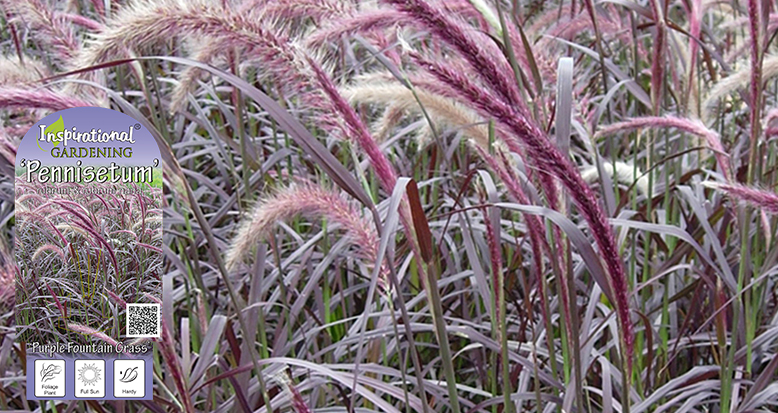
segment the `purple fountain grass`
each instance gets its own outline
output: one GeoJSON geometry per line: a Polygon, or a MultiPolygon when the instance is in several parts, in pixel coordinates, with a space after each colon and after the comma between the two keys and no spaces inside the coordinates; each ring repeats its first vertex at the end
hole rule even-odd
{"type": "Polygon", "coordinates": [[[298,390],[287,376],[285,372],[277,374],[276,381],[280,383],[285,392],[289,395],[293,410],[297,413],[311,413],[312,411],[307,404],[298,390]]]}
{"type": "Polygon", "coordinates": [[[50,251],[56,254],[64,263],[65,257],[64,253],[61,248],[51,244],[44,244],[36,250],[31,259],[32,261],[36,261],[38,257],[46,251],[50,251]]]}
{"type": "Polygon", "coordinates": [[[35,212],[22,209],[24,207],[17,207],[15,214],[19,221],[18,223],[19,229],[23,229],[27,225],[34,225],[36,224],[50,226],[54,228],[56,232],[60,235],[63,242],[65,242],[64,238],[54,224],[50,222],[47,218],[40,214],[35,212]]]}
{"type": "Polygon", "coordinates": [[[722,191],[735,198],[743,200],[772,214],[778,214],[778,194],[770,191],[738,184],[726,184],[711,182],[705,182],[704,185],[722,191]]]}
{"type": "Polygon", "coordinates": [[[104,238],[93,229],[83,225],[77,222],[74,222],[74,225],[84,230],[92,236],[96,242],[103,245],[108,253],[117,275],[121,272],[119,268],[118,262],[115,254],[112,247],[104,238]]]}
{"type": "MultiPolygon", "coordinates": [[[[235,47],[246,50],[246,58],[259,59],[264,72],[270,75],[276,83],[299,95],[306,104],[318,112],[318,126],[331,132],[340,129],[346,137],[354,139],[361,144],[359,134],[352,136],[348,132],[359,129],[338,101],[344,99],[322,94],[322,88],[325,92],[333,83],[312,57],[295,45],[284,35],[266,26],[256,14],[238,14],[227,9],[216,8],[212,4],[201,1],[188,2],[184,5],[172,0],[166,0],[152,4],[139,4],[123,9],[97,38],[92,46],[83,50],[77,60],[77,66],[86,67],[123,55],[125,50],[167,40],[172,37],[187,35],[200,35],[208,38],[223,51],[235,47]],[[333,116],[338,113],[352,122],[344,126],[341,120],[333,116]],[[309,63],[316,66],[314,74],[306,67],[309,63]]],[[[174,108],[182,102],[188,86],[182,85],[174,100],[174,108]]],[[[380,164],[388,162],[378,161],[378,174],[385,178],[385,171],[380,164]]],[[[365,148],[372,160],[376,163],[376,154],[369,148],[365,148]]],[[[212,58],[216,50],[212,50],[199,57],[212,58]]],[[[190,82],[194,72],[187,72],[186,83],[190,82]]]]}
{"type": "Polygon", "coordinates": [[[53,10],[53,6],[39,0],[2,0],[0,4],[12,16],[12,22],[26,24],[30,27],[32,36],[44,45],[49,46],[45,49],[55,52],[51,55],[64,63],[73,58],[81,47],[72,28],[63,17],[53,10]]]}
{"type": "MultiPolygon", "coordinates": [[[[506,103],[511,107],[511,111],[526,119],[530,118],[529,111],[523,100],[513,77],[511,68],[498,50],[494,48],[487,49],[483,47],[493,42],[480,42],[475,39],[472,28],[465,23],[449,16],[436,6],[422,0],[383,0],[408,14],[411,19],[417,22],[437,36],[438,39],[448,44],[458,51],[490,89],[502,99],[502,103],[506,103]]],[[[541,171],[539,177],[549,204],[553,209],[557,209],[557,190],[552,178],[541,171]]],[[[466,71],[448,71],[452,73],[457,72],[462,74],[461,78],[467,78],[466,71]]],[[[447,83],[459,94],[456,83],[447,83]]],[[[422,67],[429,71],[428,65],[419,65],[422,67]]],[[[523,153],[515,148],[510,148],[518,153],[523,153]]],[[[476,86],[475,90],[481,89],[476,86]]]]}
{"type": "MultiPolygon", "coordinates": [[[[594,34],[591,18],[588,14],[579,14],[570,19],[564,17],[551,26],[537,25],[534,19],[531,28],[524,30],[529,33],[544,34],[538,39],[534,49],[536,62],[545,82],[549,85],[556,82],[556,61],[557,55],[553,54],[554,47],[559,44],[559,39],[564,39],[573,42],[583,33],[589,33],[594,34]],[[533,33],[533,29],[538,31],[533,33]]],[[[598,29],[605,42],[620,41],[626,44],[633,43],[631,30],[620,18],[618,13],[615,11],[610,14],[597,13],[597,19],[598,29]]],[[[547,16],[541,16],[545,19],[558,19],[559,13],[557,9],[552,9],[547,12],[547,16]]],[[[635,45],[639,56],[645,56],[647,52],[643,42],[639,42],[635,45]]],[[[605,6],[605,3],[599,3],[596,9],[605,6]]]]}
{"type": "MultiPolygon", "coordinates": [[[[357,143],[367,156],[382,187],[388,193],[392,192],[397,182],[397,173],[370,133],[368,128],[338,89],[332,80],[316,61],[309,56],[305,57],[319,85],[330,100],[335,109],[341,116],[346,129],[346,136],[357,143]]],[[[406,236],[416,257],[422,257],[416,235],[409,205],[405,196],[400,206],[400,219],[406,236]]],[[[426,272],[421,260],[417,260],[417,266],[422,275],[426,272]]],[[[386,282],[385,276],[381,282],[386,282]]]]}
{"type": "Polygon", "coordinates": [[[751,90],[752,122],[758,123],[758,118],[759,94],[761,79],[761,55],[760,14],[760,6],[758,0],[748,0],[748,13],[750,41],[749,45],[751,50],[751,82],[750,86],[751,90]]]}
{"type": "Polygon", "coordinates": [[[249,0],[244,7],[263,7],[265,12],[274,17],[284,20],[288,20],[298,18],[311,18],[317,21],[321,20],[330,19],[334,17],[349,14],[353,11],[353,7],[352,2],[336,0],[299,0],[287,2],[269,2],[266,0],[249,0]]]}
{"type": "Polygon", "coordinates": [[[173,0],[165,0],[156,2],[135,2],[119,11],[106,25],[106,29],[95,35],[95,41],[88,47],[82,50],[74,60],[73,66],[78,68],[89,67],[105,61],[125,56],[127,51],[157,43],[165,42],[172,38],[184,36],[202,36],[213,41],[208,46],[214,49],[207,55],[213,55],[217,46],[223,51],[237,47],[245,50],[253,57],[260,58],[264,70],[271,74],[278,83],[302,92],[308,89],[305,79],[301,77],[299,71],[301,63],[290,47],[287,38],[268,29],[256,13],[238,13],[233,10],[217,7],[213,3],[201,0],[185,2],[173,0]]]}
{"type": "Polygon", "coordinates": [[[38,109],[49,109],[57,111],[74,107],[95,106],[92,102],[79,98],[76,98],[63,93],[45,89],[26,89],[11,87],[0,87],[0,108],[29,109],[33,108],[38,109]]]}
{"type": "Polygon", "coordinates": [[[495,11],[488,6],[488,2],[477,0],[472,1],[468,0],[447,0],[438,2],[443,9],[468,21],[472,21],[477,29],[483,31],[488,31],[491,25],[499,26],[499,19],[495,11]],[[482,7],[488,9],[483,12],[479,10],[482,7]]]}
{"type": "Polygon", "coordinates": [[[622,341],[625,347],[624,355],[627,365],[627,369],[631,370],[633,343],[633,329],[630,319],[630,306],[628,300],[629,287],[613,233],[605,214],[590,187],[584,182],[577,169],[565,155],[548,139],[540,128],[512,107],[477,85],[466,76],[452,70],[436,61],[428,60],[416,53],[415,59],[419,65],[438,77],[445,84],[456,85],[461,98],[480,110],[485,117],[492,117],[510,129],[514,133],[505,140],[509,147],[519,144],[523,146],[537,168],[551,174],[562,183],[569,192],[589,226],[593,236],[607,265],[610,278],[610,288],[614,293],[616,309],[621,326],[622,341]]]}
{"type": "Polygon", "coordinates": [[[22,204],[30,200],[34,200],[43,203],[45,202],[45,199],[41,196],[35,193],[30,192],[16,198],[16,202],[20,204],[22,204]]]}
{"type": "Polygon", "coordinates": [[[127,230],[116,230],[118,231],[114,231],[110,232],[110,235],[119,234],[126,234],[131,235],[136,241],[138,238],[137,234],[135,232],[127,230]]]}
{"type": "Polygon", "coordinates": [[[15,278],[16,268],[10,255],[3,244],[0,248],[0,312],[4,309],[6,305],[10,305],[14,299],[15,293],[15,278]]]}
{"type": "Polygon", "coordinates": [[[108,296],[122,308],[126,308],[127,304],[125,300],[123,299],[117,294],[110,290],[109,291],[106,287],[105,291],[108,296]]]}
{"type": "Polygon", "coordinates": [[[67,324],[68,329],[79,333],[89,335],[115,347],[119,344],[118,341],[112,338],[103,332],[90,327],[75,323],[69,322],[67,324]]]}
{"type": "MultiPolygon", "coordinates": [[[[547,320],[546,304],[547,300],[544,287],[543,260],[543,251],[551,259],[557,259],[559,268],[563,268],[564,258],[558,254],[554,254],[547,240],[545,233],[545,228],[539,216],[528,213],[524,215],[531,246],[540,306],[543,317],[547,320]]],[[[521,205],[532,205],[517,178],[508,166],[508,161],[504,153],[498,153],[501,163],[493,156],[487,153],[482,148],[477,148],[482,157],[490,168],[497,173],[512,198],[521,205]]],[[[561,282],[561,297],[563,308],[569,313],[570,306],[569,299],[569,294],[566,282],[561,282]]],[[[569,319],[565,319],[567,331],[571,334],[572,330],[569,319]]],[[[555,233],[555,237],[561,241],[560,237],[555,233]]],[[[562,251],[558,241],[558,251],[562,251]]]]}
{"type": "MultiPolygon", "coordinates": [[[[18,57],[12,58],[2,56],[0,59],[0,85],[7,87],[12,87],[21,88],[22,85],[31,84],[50,75],[48,68],[38,60],[25,55],[22,62],[18,57]]],[[[22,136],[29,127],[37,121],[29,114],[25,115],[20,112],[19,119],[13,119],[17,122],[25,118],[30,121],[21,126],[26,126],[21,134],[22,136]]],[[[9,132],[10,125],[5,125],[6,132],[9,132]]]]}
{"type": "Polygon", "coordinates": [[[648,3],[651,3],[655,25],[654,27],[655,31],[653,48],[654,54],[652,58],[651,75],[651,96],[654,115],[659,115],[659,109],[661,106],[662,89],[664,81],[665,55],[666,27],[664,12],[661,8],[663,4],[658,0],[652,0],[648,3]]]}
{"type": "Polygon", "coordinates": [[[390,28],[399,24],[406,18],[405,14],[394,10],[379,9],[365,11],[355,15],[351,15],[331,21],[324,27],[313,32],[311,36],[306,39],[306,43],[312,47],[320,47],[327,42],[336,40],[342,36],[357,33],[364,33],[380,29],[390,28]]]}
{"type": "Polygon", "coordinates": [[[691,10],[689,14],[689,32],[690,36],[689,43],[689,69],[687,93],[691,94],[694,86],[694,75],[696,68],[697,53],[699,49],[698,40],[701,32],[703,7],[702,0],[691,0],[690,2],[691,10]]]}
{"type": "MultiPolygon", "coordinates": [[[[173,337],[173,332],[168,325],[165,317],[161,317],[160,322],[161,328],[160,337],[152,339],[159,344],[160,352],[169,369],[177,388],[184,402],[186,412],[194,412],[186,385],[186,381],[180,363],[180,361],[176,353],[176,346],[173,337]]],[[[162,302],[159,298],[144,292],[143,297],[150,302],[162,306],[162,302]]],[[[201,330],[206,332],[206,327],[201,330]]]]}
{"type": "MultiPolygon", "coordinates": [[[[310,183],[304,182],[280,190],[273,195],[258,202],[251,213],[242,220],[226,255],[225,263],[228,269],[233,271],[253,246],[267,238],[276,222],[285,220],[297,215],[309,215],[322,216],[340,225],[347,231],[347,235],[358,250],[360,257],[371,263],[376,263],[379,240],[372,225],[361,215],[359,211],[339,194],[310,183]]],[[[387,272],[381,270],[383,288],[388,287],[388,283],[383,277],[387,272]]]]}
{"type": "MultiPolygon", "coordinates": [[[[440,80],[433,72],[431,77],[426,73],[420,74],[416,73],[408,76],[410,82],[416,86],[427,90],[433,93],[460,101],[463,97],[457,83],[450,83],[440,80]]],[[[550,208],[557,209],[559,197],[557,185],[552,176],[540,170],[536,171],[530,170],[527,174],[533,179],[537,176],[550,208]]],[[[504,124],[498,122],[495,126],[497,134],[511,151],[525,158],[527,156],[523,147],[515,140],[502,138],[512,134],[511,129],[504,124]]],[[[456,64],[452,64],[452,59],[449,59],[444,70],[451,75],[449,79],[466,79],[470,77],[464,68],[457,68],[456,64]]],[[[424,68],[441,65],[423,57],[417,53],[411,50],[410,55],[419,62],[430,62],[430,65],[420,64],[420,67],[424,68]]],[[[474,91],[483,92],[483,97],[492,96],[486,89],[478,87],[474,91]]],[[[475,102],[466,100],[471,106],[475,102]]],[[[484,118],[488,118],[492,115],[486,114],[484,118]]],[[[485,114],[481,109],[481,115],[485,114]]]]}
{"type": "Polygon", "coordinates": [[[397,179],[396,172],[370,133],[367,127],[337,88],[330,78],[319,65],[316,61],[308,56],[308,62],[325,94],[328,96],[334,107],[342,117],[348,131],[348,136],[358,144],[368,157],[380,182],[385,191],[390,192],[394,189],[397,179]]]}
{"type": "Polygon", "coordinates": [[[161,248],[157,247],[147,244],[138,242],[136,245],[143,248],[162,254],[163,252],[163,250],[161,248]]]}
{"type": "MultiPolygon", "coordinates": [[[[557,37],[571,41],[585,31],[591,31],[592,27],[591,20],[588,15],[580,14],[571,20],[557,24],[551,28],[545,33],[546,37],[544,43],[549,44],[557,37]]],[[[623,27],[616,22],[606,18],[598,19],[598,28],[604,34],[612,33],[615,34],[621,32],[622,36],[629,33],[624,33],[623,27]]],[[[554,9],[553,14],[558,13],[554,9]]]]}
{"type": "MultiPolygon", "coordinates": [[[[541,33],[547,30],[556,28],[558,26],[563,26],[570,23],[576,16],[583,16],[580,14],[573,11],[572,4],[562,4],[557,7],[545,9],[537,14],[531,21],[526,23],[524,30],[528,33],[541,33]]],[[[590,21],[589,17],[585,16],[586,20],[590,21]]]]}
{"type": "Polygon", "coordinates": [[[478,77],[482,78],[492,91],[501,97],[507,103],[515,108],[519,108],[519,112],[525,113],[526,109],[512,75],[512,70],[492,42],[475,40],[472,28],[468,27],[466,23],[448,16],[436,5],[420,0],[384,0],[384,2],[395,5],[398,9],[407,14],[410,20],[418,23],[423,27],[431,31],[439,40],[448,44],[459,52],[469,63],[478,77]]]}
{"type": "Polygon", "coordinates": [[[99,31],[104,28],[103,24],[89,18],[77,14],[67,13],[60,14],[63,19],[77,25],[93,31],[99,31]]]}
{"type": "Polygon", "coordinates": [[[757,160],[758,143],[761,133],[760,128],[762,81],[762,38],[760,32],[760,23],[761,17],[760,2],[757,0],[748,0],[749,34],[750,34],[751,64],[750,105],[750,131],[749,164],[747,180],[751,184],[755,175],[755,164],[757,160]]]}
{"type": "Polygon", "coordinates": [[[488,208],[483,208],[483,215],[486,232],[487,243],[490,257],[493,288],[495,296],[494,300],[497,304],[495,307],[495,325],[501,318],[501,314],[500,309],[501,305],[497,297],[502,296],[504,290],[502,270],[502,254],[500,248],[499,236],[497,232],[500,228],[495,228],[491,219],[488,208]]]}
{"type": "MultiPolygon", "coordinates": [[[[541,308],[545,309],[545,293],[542,287],[543,283],[543,275],[542,271],[543,263],[543,252],[545,251],[550,258],[552,256],[551,249],[545,237],[545,232],[543,224],[538,216],[533,214],[524,214],[532,252],[532,257],[535,267],[536,281],[538,285],[539,296],[542,304],[541,308]]],[[[525,205],[532,205],[532,203],[524,191],[516,177],[511,172],[506,166],[510,164],[501,152],[501,163],[493,156],[480,147],[475,147],[491,170],[497,173],[507,190],[510,197],[520,204],[525,205]]]]}
{"type": "Polygon", "coordinates": [[[63,306],[58,297],[48,283],[44,281],[44,284],[49,293],[54,300],[55,304],[59,310],[62,318],[65,319],[67,318],[67,312],[66,307],[63,306]]]}
{"type": "MultiPolygon", "coordinates": [[[[189,413],[195,412],[190,395],[187,389],[186,382],[183,371],[180,364],[180,361],[176,353],[176,347],[172,333],[166,321],[166,317],[161,317],[161,337],[152,339],[158,344],[158,348],[163,359],[168,368],[167,371],[172,377],[184,408],[184,412],[189,413]]],[[[154,297],[156,302],[160,304],[159,300],[154,297]]],[[[152,296],[145,295],[149,298],[152,296]]]]}
{"type": "Polygon", "coordinates": [[[700,137],[704,139],[712,151],[727,181],[732,179],[732,173],[728,154],[723,147],[719,134],[708,128],[699,120],[666,115],[661,117],[657,116],[652,116],[633,118],[606,126],[601,129],[595,134],[595,138],[611,135],[619,132],[644,128],[675,128],[700,137]]]}
{"type": "MultiPolygon", "coordinates": [[[[191,66],[184,69],[179,76],[178,83],[175,87],[171,97],[171,102],[168,109],[171,114],[179,111],[186,107],[187,98],[188,94],[192,92],[202,72],[198,67],[191,66]]],[[[204,45],[198,47],[190,58],[200,62],[209,63],[226,52],[221,42],[214,40],[206,41],[204,45]]]]}
{"type": "MultiPolygon", "coordinates": [[[[90,228],[94,230],[94,222],[83,214],[88,213],[83,206],[74,202],[61,199],[58,199],[52,202],[57,205],[61,208],[70,213],[81,221],[85,225],[90,228]],[[83,212],[76,210],[76,208],[80,208],[85,210],[83,212]]],[[[38,212],[44,206],[42,206],[35,212],[38,212]]]]}

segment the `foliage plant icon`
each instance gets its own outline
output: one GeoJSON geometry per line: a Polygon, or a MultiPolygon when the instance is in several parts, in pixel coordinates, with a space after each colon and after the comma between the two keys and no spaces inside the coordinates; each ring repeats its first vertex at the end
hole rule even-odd
{"type": "Polygon", "coordinates": [[[50,364],[48,365],[44,365],[40,372],[41,380],[42,382],[46,382],[55,378],[56,375],[62,371],[61,367],[54,364],[50,364]]]}

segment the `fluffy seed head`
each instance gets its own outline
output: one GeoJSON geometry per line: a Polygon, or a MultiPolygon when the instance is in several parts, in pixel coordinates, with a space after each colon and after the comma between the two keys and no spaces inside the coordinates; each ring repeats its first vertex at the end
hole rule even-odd
{"type": "Polygon", "coordinates": [[[664,117],[653,116],[641,117],[628,119],[624,121],[609,125],[601,129],[595,134],[595,138],[611,135],[623,131],[645,128],[674,128],[702,137],[713,152],[725,177],[730,178],[731,168],[728,154],[725,151],[718,133],[706,127],[700,120],[684,118],[669,115],[664,117]]]}
{"type": "Polygon", "coordinates": [[[100,340],[113,346],[115,346],[119,343],[117,341],[106,334],[100,331],[87,326],[75,323],[68,323],[68,329],[75,331],[79,333],[90,335],[100,340]]]}
{"type": "Polygon", "coordinates": [[[358,210],[349,203],[339,194],[325,189],[320,186],[304,182],[280,190],[275,194],[258,202],[251,213],[242,220],[226,255],[226,264],[228,269],[233,270],[256,244],[268,237],[276,222],[286,220],[298,215],[316,216],[325,217],[329,220],[340,225],[347,230],[347,234],[358,249],[359,255],[368,262],[374,263],[378,252],[378,237],[369,222],[362,217],[358,210]]]}
{"type": "Polygon", "coordinates": [[[724,192],[733,197],[747,202],[752,205],[772,214],[778,214],[778,196],[775,192],[736,184],[724,184],[712,182],[705,182],[704,185],[724,192]]]}

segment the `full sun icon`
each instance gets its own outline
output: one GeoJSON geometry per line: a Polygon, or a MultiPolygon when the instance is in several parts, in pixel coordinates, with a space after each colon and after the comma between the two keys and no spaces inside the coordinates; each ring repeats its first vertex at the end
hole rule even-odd
{"type": "Polygon", "coordinates": [[[78,378],[84,385],[92,386],[96,384],[101,377],[100,375],[101,371],[96,365],[92,364],[86,364],[78,370],[79,375],[78,378]]]}

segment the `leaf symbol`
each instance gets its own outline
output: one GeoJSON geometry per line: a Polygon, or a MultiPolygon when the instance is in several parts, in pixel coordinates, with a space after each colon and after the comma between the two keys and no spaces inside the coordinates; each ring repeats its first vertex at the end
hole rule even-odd
{"type": "MultiPolygon", "coordinates": [[[[59,119],[44,129],[44,137],[51,133],[55,135],[59,132],[61,132],[65,130],[64,122],[62,116],[60,116],[59,119]]],[[[40,145],[40,136],[37,141],[40,149],[46,151],[40,145]]],[[[61,142],[57,141],[52,143],[55,148],[61,142]]]]}
{"type": "Polygon", "coordinates": [[[133,368],[125,370],[122,375],[122,372],[119,374],[123,376],[118,379],[122,382],[126,383],[134,381],[137,377],[138,375],[137,371],[138,367],[133,367],[133,368]]]}

